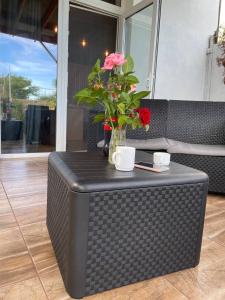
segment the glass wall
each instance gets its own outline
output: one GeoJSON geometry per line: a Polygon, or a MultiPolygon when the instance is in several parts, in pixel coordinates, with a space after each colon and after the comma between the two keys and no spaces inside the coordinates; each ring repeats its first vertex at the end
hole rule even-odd
{"type": "Polygon", "coordinates": [[[84,106],[78,106],[75,101],[74,96],[77,91],[87,86],[87,77],[92,67],[99,57],[103,63],[106,56],[110,53],[115,51],[116,47],[117,19],[112,17],[89,11],[88,10],[72,6],[70,7],[69,22],[69,49],[68,72],[68,97],[67,120],[67,150],[86,150],[86,125],[87,108],[84,106]]]}
{"type": "Polygon", "coordinates": [[[140,80],[140,84],[138,84],[138,90],[144,90],[149,89],[149,85],[150,83],[149,79],[150,69],[150,51],[151,43],[152,25],[153,9],[153,5],[150,5],[142,10],[127,18],[125,28],[125,53],[130,54],[133,58],[135,62],[135,72],[140,80]]]}
{"type": "Polygon", "coordinates": [[[56,112],[56,81],[57,59],[57,29],[58,1],[54,0],[30,0],[24,1],[16,0],[12,1],[0,0],[0,68],[0,91],[1,113],[1,145],[2,153],[49,152],[55,150],[56,112]]]}

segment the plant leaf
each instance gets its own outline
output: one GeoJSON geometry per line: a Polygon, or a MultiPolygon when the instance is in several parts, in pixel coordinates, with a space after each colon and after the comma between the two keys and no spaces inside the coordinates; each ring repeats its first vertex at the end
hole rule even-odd
{"type": "Polygon", "coordinates": [[[128,103],[132,100],[131,99],[128,93],[124,92],[122,92],[120,96],[120,100],[125,101],[128,103]]]}
{"type": "Polygon", "coordinates": [[[125,104],[121,102],[121,103],[118,104],[117,107],[120,113],[123,114],[125,113],[125,104]]]}
{"type": "Polygon", "coordinates": [[[150,94],[150,91],[142,91],[137,93],[136,93],[132,95],[133,102],[134,101],[139,100],[144,98],[150,94]]]}
{"type": "Polygon", "coordinates": [[[127,122],[127,120],[129,117],[125,115],[119,115],[118,120],[119,127],[120,126],[122,126],[126,124],[127,122]]]}
{"type": "Polygon", "coordinates": [[[125,73],[132,72],[134,67],[134,62],[131,56],[127,55],[129,56],[126,56],[126,60],[127,60],[125,64],[123,64],[122,69],[123,73],[125,73]]]}
{"type": "Polygon", "coordinates": [[[126,76],[125,79],[129,84],[135,84],[139,83],[139,81],[137,77],[133,75],[128,75],[130,76],[126,76]]]}
{"type": "Polygon", "coordinates": [[[105,120],[105,114],[103,113],[98,113],[100,114],[95,115],[93,123],[94,122],[95,123],[100,122],[104,120],[105,120]]]}

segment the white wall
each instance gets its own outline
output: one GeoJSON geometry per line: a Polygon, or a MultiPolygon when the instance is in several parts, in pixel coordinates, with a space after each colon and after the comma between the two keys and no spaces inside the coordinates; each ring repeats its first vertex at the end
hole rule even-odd
{"type": "Polygon", "coordinates": [[[206,51],[208,47],[208,42],[209,36],[213,34],[217,27],[218,19],[219,0],[162,0],[161,18],[157,66],[155,92],[154,98],[186,100],[203,100],[204,96],[204,88],[206,68],[206,51]]]}

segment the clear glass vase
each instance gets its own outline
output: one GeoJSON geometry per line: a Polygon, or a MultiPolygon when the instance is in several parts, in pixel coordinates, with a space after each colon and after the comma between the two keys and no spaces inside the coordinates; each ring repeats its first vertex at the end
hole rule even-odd
{"type": "Polygon", "coordinates": [[[109,147],[109,155],[108,160],[110,164],[113,164],[112,160],[112,156],[115,151],[117,146],[125,146],[126,144],[126,129],[124,128],[114,128],[112,131],[109,147]]]}

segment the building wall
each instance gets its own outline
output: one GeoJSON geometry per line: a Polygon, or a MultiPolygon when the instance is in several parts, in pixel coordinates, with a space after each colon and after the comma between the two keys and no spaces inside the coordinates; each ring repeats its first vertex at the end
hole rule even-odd
{"type": "Polygon", "coordinates": [[[206,53],[208,46],[209,37],[213,34],[217,27],[218,19],[219,0],[162,0],[161,17],[159,40],[156,77],[155,93],[154,97],[159,98],[183,100],[203,100],[204,96],[205,81],[207,60],[206,53]]]}

